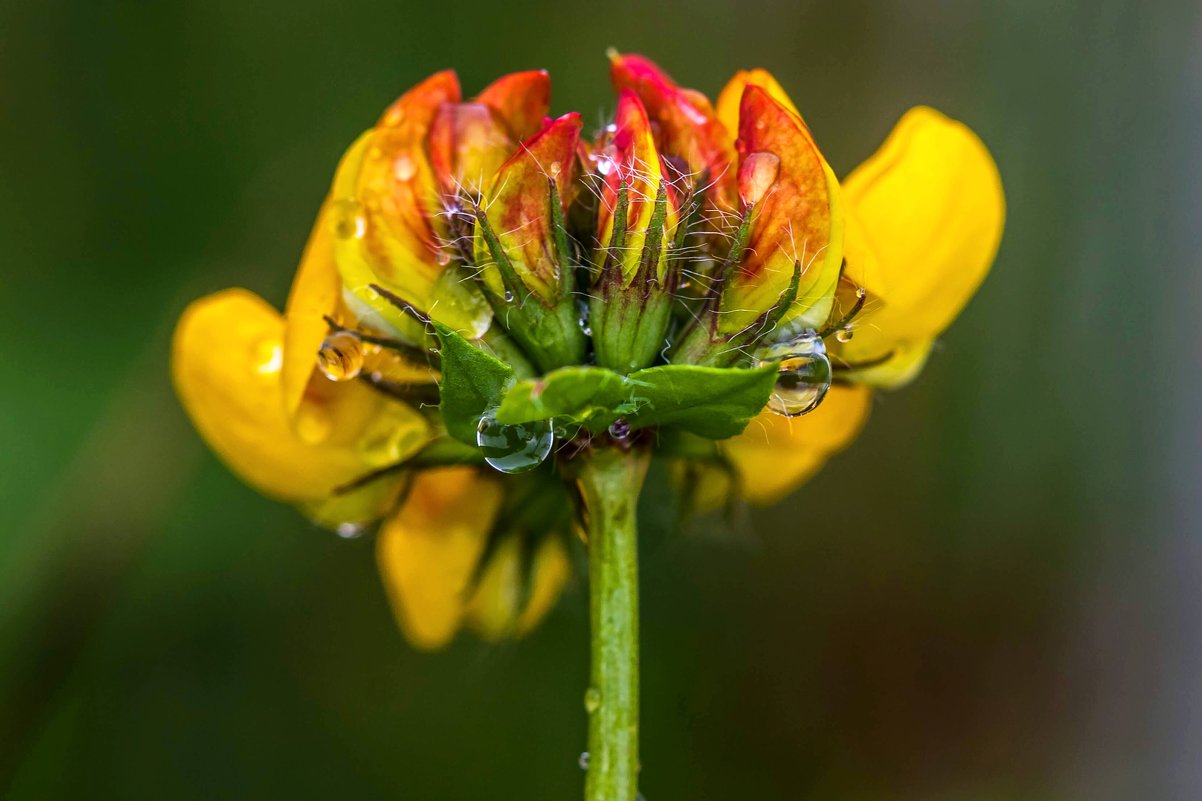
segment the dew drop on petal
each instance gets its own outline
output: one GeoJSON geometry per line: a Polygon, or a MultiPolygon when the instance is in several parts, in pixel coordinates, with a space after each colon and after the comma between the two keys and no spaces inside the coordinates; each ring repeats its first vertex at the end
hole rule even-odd
{"type": "Polygon", "coordinates": [[[759,365],[780,362],[780,370],[774,391],[768,402],[768,407],[778,414],[790,417],[803,415],[815,409],[822,401],[831,386],[831,367],[823,341],[813,331],[808,331],[794,340],[772,346],[761,353],[759,365]]]}
{"type": "Polygon", "coordinates": [[[589,687],[584,696],[584,704],[586,711],[590,714],[595,713],[600,707],[602,699],[600,691],[597,688],[589,687]]]}
{"type": "Polygon", "coordinates": [[[558,178],[562,171],[562,167],[560,163],[556,161],[551,163],[548,168],[549,176],[552,178],[558,178]]]}
{"type": "Polygon", "coordinates": [[[403,182],[413,179],[416,173],[416,166],[412,158],[406,154],[401,154],[396,159],[393,166],[396,179],[403,182]]]}
{"type": "Polygon", "coordinates": [[[353,199],[344,199],[333,202],[331,210],[332,220],[332,229],[336,238],[343,240],[352,240],[364,238],[367,230],[367,221],[362,204],[353,199]]]}
{"type": "Polygon", "coordinates": [[[778,176],[780,167],[780,158],[774,154],[767,152],[755,152],[747,155],[739,169],[738,182],[742,201],[749,206],[754,205],[760,201],[775,182],[778,176]]]}
{"type": "Polygon", "coordinates": [[[554,444],[554,435],[550,421],[537,421],[514,425],[506,425],[497,422],[491,413],[486,413],[479,421],[477,429],[477,443],[485,457],[485,461],[496,470],[509,474],[526,472],[535,468],[546,460],[554,444]]]}
{"type": "Polygon", "coordinates": [[[835,334],[836,339],[841,343],[846,343],[852,340],[854,335],[853,329],[849,326],[844,326],[836,331],[835,334]]]}
{"type": "Polygon", "coordinates": [[[337,331],[326,338],[322,343],[317,356],[318,367],[327,378],[333,381],[346,381],[356,378],[361,372],[364,362],[364,354],[362,342],[355,333],[348,331],[337,331]]]}

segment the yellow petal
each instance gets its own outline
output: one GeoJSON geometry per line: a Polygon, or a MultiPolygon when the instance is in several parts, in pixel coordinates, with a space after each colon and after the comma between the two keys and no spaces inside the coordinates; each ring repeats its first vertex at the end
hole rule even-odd
{"type": "Polygon", "coordinates": [[[496,642],[512,634],[522,593],[523,578],[521,544],[517,536],[507,536],[497,545],[479,579],[467,609],[467,619],[470,626],[481,638],[491,642],[496,642]]]}
{"type": "Polygon", "coordinates": [[[328,203],[323,205],[302,256],[285,308],[284,360],[282,367],[282,380],[285,409],[289,415],[296,414],[316,365],[316,355],[329,330],[323,316],[336,314],[342,294],[342,283],[334,258],[328,203]]]}
{"type": "Polygon", "coordinates": [[[817,409],[802,417],[790,418],[765,410],[756,417],[742,434],[719,444],[740,475],[743,494],[751,503],[771,504],[786,496],[814,474],[831,455],[847,446],[863,427],[869,413],[871,393],[866,387],[833,387],[817,409]]]}
{"type": "Polygon", "coordinates": [[[517,619],[515,633],[520,636],[525,634],[538,625],[558,600],[571,575],[571,561],[561,536],[551,535],[545,538],[535,555],[533,567],[532,587],[525,608],[517,619]]]}
{"type": "Polygon", "coordinates": [[[246,290],[231,289],[194,301],[182,315],[174,335],[172,365],[176,391],[199,432],[234,472],[265,494],[296,503],[326,498],[333,488],[361,476],[375,465],[353,446],[324,444],[310,445],[296,436],[283,408],[281,379],[284,321],[268,303],[246,290]]]}
{"type": "MultiPolygon", "coordinates": [[[[880,302],[876,309],[869,309],[857,326],[873,327],[890,340],[920,342],[939,334],[952,322],[983,280],[995,257],[1003,227],[1005,213],[1003,191],[996,165],[982,142],[970,129],[930,108],[918,107],[904,115],[879,151],[858,168],[844,182],[843,199],[858,224],[849,225],[847,275],[871,289],[880,302]],[[855,255],[870,250],[875,259],[875,275],[855,255]]],[[[847,350],[851,358],[871,357],[866,340],[847,350]]]]}
{"type": "Polygon", "coordinates": [[[462,623],[468,602],[469,585],[501,504],[502,488],[473,468],[452,466],[419,473],[400,511],[382,526],[377,544],[377,561],[392,608],[403,633],[417,648],[436,649],[448,644],[462,623]]]}

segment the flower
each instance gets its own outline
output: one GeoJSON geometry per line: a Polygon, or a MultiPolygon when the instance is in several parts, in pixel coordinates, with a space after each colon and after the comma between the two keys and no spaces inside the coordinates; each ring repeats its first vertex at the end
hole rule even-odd
{"type": "Polygon", "coordinates": [[[1000,181],[989,153],[969,129],[927,108],[909,111],[877,154],[840,183],[793,103],[769,73],[740,71],[712,103],[641,56],[610,53],[611,75],[618,93],[613,123],[585,138],[579,113],[549,118],[550,78],[538,70],[504,76],[465,102],[453,71],[437,73],[401,96],[344,154],[305,250],[283,315],[247,290],[229,289],[192,303],[177,324],[172,361],[177,392],[200,433],[232,469],[260,492],[296,505],[316,523],[353,537],[377,525],[376,555],[388,597],[403,633],[419,648],[441,648],[465,625],[490,641],[527,632],[546,614],[571,576],[567,534],[580,519],[570,467],[575,456],[598,448],[652,450],[684,465],[697,508],[731,491],[752,502],[771,502],[788,493],[855,437],[866,421],[873,389],[900,385],[918,373],[932,346],[980,284],[996,253],[1004,216],[1000,181]]]}

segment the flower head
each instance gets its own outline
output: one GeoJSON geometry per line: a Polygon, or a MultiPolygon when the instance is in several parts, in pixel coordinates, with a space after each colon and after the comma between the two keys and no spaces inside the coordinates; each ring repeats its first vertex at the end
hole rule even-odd
{"type": "Polygon", "coordinates": [[[199,431],[232,469],[260,491],[300,507],[315,521],[350,537],[378,524],[377,557],[401,629],[419,647],[441,647],[465,624],[490,640],[526,632],[547,612],[570,577],[569,534],[579,513],[568,476],[573,455],[596,447],[651,448],[682,466],[698,508],[714,493],[766,503],[788,493],[856,435],[867,417],[872,389],[909,381],[983,278],[996,251],[1003,220],[1002,188],[987,150],[967,128],[925,108],[909,111],[878,153],[840,184],[796,107],[770,74],[740,71],[713,103],[640,56],[610,53],[610,68],[617,95],[612,124],[588,133],[577,113],[550,118],[550,78],[536,70],[504,76],[465,102],[453,72],[437,73],[401,96],[343,156],[302,258],[283,315],[246,290],[227,290],[192,303],[177,325],[173,358],[176,389],[199,431]]]}

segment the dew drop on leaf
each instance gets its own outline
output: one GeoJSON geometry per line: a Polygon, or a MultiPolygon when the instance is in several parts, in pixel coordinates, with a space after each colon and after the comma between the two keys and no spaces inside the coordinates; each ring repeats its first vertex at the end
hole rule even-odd
{"type": "Polygon", "coordinates": [[[602,698],[599,690],[590,686],[584,696],[584,705],[587,712],[591,714],[597,711],[600,707],[602,698]]]}
{"type": "Polygon", "coordinates": [[[537,421],[514,425],[506,425],[497,422],[490,412],[480,418],[477,429],[477,443],[484,455],[487,463],[500,472],[513,474],[532,470],[546,460],[554,444],[554,435],[550,421],[537,421]]]}
{"type": "Polygon", "coordinates": [[[772,346],[761,353],[759,365],[780,362],[780,370],[774,391],[768,402],[768,407],[778,414],[790,417],[803,415],[815,409],[822,401],[831,385],[831,367],[823,340],[811,331],[807,331],[794,340],[772,346]]]}

